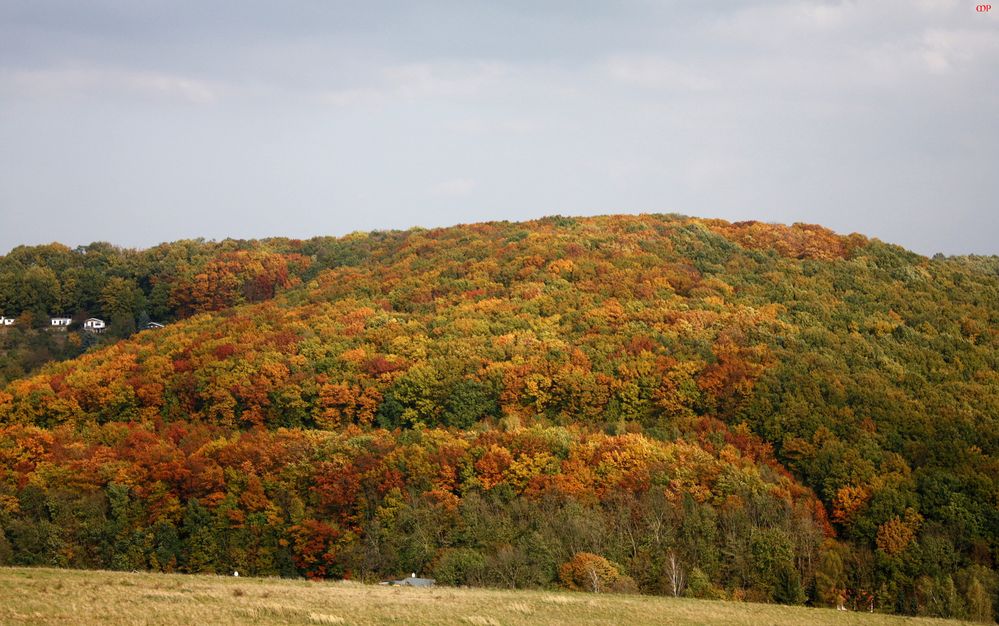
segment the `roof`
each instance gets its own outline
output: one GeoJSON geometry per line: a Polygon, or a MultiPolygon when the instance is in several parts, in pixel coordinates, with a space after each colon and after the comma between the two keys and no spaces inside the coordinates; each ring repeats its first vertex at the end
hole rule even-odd
{"type": "Polygon", "coordinates": [[[390,581],[390,584],[395,585],[405,586],[426,587],[433,586],[435,582],[435,579],[411,577],[398,580],[390,581]]]}

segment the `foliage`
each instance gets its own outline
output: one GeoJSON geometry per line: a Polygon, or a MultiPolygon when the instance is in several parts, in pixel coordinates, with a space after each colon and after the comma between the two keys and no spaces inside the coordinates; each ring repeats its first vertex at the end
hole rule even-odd
{"type": "MultiPolygon", "coordinates": [[[[428,569],[450,584],[484,584],[513,587],[548,585],[558,580],[579,587],[589,564],[604,564],[604,553],[620,564],[599,570],[596,584],[600,591],[656,590],[663,538],[683,559],[721,549],[725,538],[713,530],[713,516],[698,514],[751,500],[781,512],[761,526],[749,519],[730,530],[750,545],[758,534],[788,548],[787,560],[815,558],[817,544],[793,540],[801,525],[818,528],[812,499],[786,476],[764,476],[756,462],[734,450],[715,456],[693,443],[652,441],[636,435],[613,436],[563,428],[532,428],[510,433],[431,430],[424,431],[263,429],[231,434],[221,427],[195,423],[163,425],[157,432],[135,423],[111,422],[85,430],[14,425],[0,429],[0,460],[6,469],[0,484],[4,504],[0,519],[8,543],[5,558],[12,564],[224,573],[235,569],[247,573],[378,579],[428,569]],[[722,478],[731,466],[746,471],[743,484],[735,491],[722,478]],[[684,533],[687,516],[712,526],[696,536],[684,533]],[[482,463],[493,456],[509,459],[509,463],[482,463]]],[[[718,585],[754,586],[718,568],[718,585]]],[[[771,587],[759,586],[759,594],[774,598],[771,587]]],[[[750,560],[751,554],[733,554],[731,560],[750,560]]]]}
{"type": "Polygon", "coordinates": [[[561,565],[559,569],[559,580],[567,589],[577,591],[588,591],[596,593],[607,592],[627,592],[635,589],[635,582],[628,577],[621,574],[618,567],[603,557],[587,552],[578,552],[567,562],[561,565]]]}
{"type": "Polygon", "coordinates": [[[74,251],[58,245],[19,248],[0,259],[0,308],[26,322],[0,332],[0,402],[4,553],[17,562],[222,572],[234,562],[251,572],[359,577],[395,575],[427,567],[458,583],[515,586],[550,585],[575,554],[588,552],[615,563],[645,592],[679,594],[683,578],[693,594],[798,602],[984,618],[999,604],[994,566],[999,550],[999,284],[994,258],[925,258],[860,235],[839,236],[823,228],[647,215],[479,224],[443,229],[361,233],[339,239],[179,242],[137,252],[97,243],[74,251]],[[171,325],[122,340],[37,331],[50,313],[105,314],[122,337],[144,312],[171,325]]]}

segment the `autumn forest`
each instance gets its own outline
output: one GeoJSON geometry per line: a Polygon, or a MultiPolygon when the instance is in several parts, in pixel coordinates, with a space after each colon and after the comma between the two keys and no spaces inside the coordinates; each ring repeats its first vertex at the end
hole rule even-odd
{"type": "Polygon", "coordinates": [[[17,248],[0,258],[0,313],[18,321],[0,329],[0,564],[380,580],[417,572],[449,585],[578,589],[814,605],[993,621],[999,607],[999,257],[925,257],[862,235],[841,236],[821,227],[644,215],[489,223],[296,240],[178,241],[139,251],[100,243],[73,249],[57,244],[17,248]],[[109,322],[104,335],[81,332],[80,323],[93,315],[109,322]],[[74,319],[65,333],[48,328],[51,315],[74,319]],[[141,331],[152,320],[165,328],[141,331]]]}

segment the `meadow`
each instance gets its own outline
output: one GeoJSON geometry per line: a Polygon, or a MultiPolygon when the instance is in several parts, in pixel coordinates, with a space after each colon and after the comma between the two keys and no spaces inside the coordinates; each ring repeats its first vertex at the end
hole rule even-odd
{"type": "Polygon", "coordinates": [[[23,568],[0,568],[0,624],[125,624],[129,625],[230,624],[442,624],[492,626],[511,624],[563,625],[574,624],[715,624],[738,625],[776,624],[845,625],[957,624],[962,622],[789,606],[630,595],[438,587],[426,589],[393,587],[348,582],[315,582],[285,579],[23,568]]]}

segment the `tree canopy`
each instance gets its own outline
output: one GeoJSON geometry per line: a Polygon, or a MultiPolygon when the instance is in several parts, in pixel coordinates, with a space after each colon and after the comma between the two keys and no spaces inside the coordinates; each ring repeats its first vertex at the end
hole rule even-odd
{"type": "Polygon", "coordinates": [[[120,331],[91,345],[18,326],[2,331],[5,386],[0,392],[0,562],[212,571],[375,577],[426,569],[455,584],[568,585],[771,601],[861,605],[908,613],[981,618],[999,601],[999,275],[988,258],[926,258],[861,235],[840,236],[824,228],[646,215],[491,223],[298,240],[179,242],[137,252],[97,243],[74,251],[59,245],[19,248],[0,260],[0,308],[6,315],[105,314],[120,331]],[[142,314],[171,323],[161,330],[132,333],[142,314]]]}

